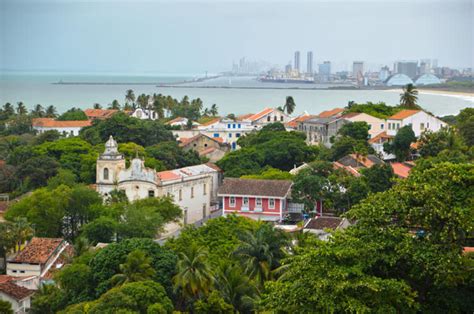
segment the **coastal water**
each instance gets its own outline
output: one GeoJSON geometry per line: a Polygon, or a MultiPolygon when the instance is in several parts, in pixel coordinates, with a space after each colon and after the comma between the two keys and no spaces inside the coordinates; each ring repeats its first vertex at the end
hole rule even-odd
{"type": "MultiPolygon", "coordinates": [[[[9,102],[14,104],[21,100],[29,109],[38,104],[45,106],[53,105],[57,107],[58,111],[62,112],[72,107],[89,108],[95,103],[100,103],[104,108],[115,99],[123,103],[126,89],[133,89],[136,95],[143,93],[159,93],[179,99],[186,95],[192,98],[201,98],[206,106],[217,105],[221,114],[234,113],[239,114],[255,112],[265,107],[276,107],[284,104],[286,96],[292,95],[297,105],[296,113],[306,112],[315,113],[332,108],[345,106],[349,101],[362,102],[372,101],[377,102],[381,101],[394,105],[398,103],[401,90],[335,90],[305,89],[314,85],[304,84],[288,84],[262,83],[250,77],[221,77],[214,79],[188,83],[181,83],[198,77],[194,75],[110,75],[106,74],[94,75],[83,75],[60,73],[39,74],[0,74],[0,105],[9,102]],[[64,83],[85,82],[92,84],[52,84],[60,82],[64,83]],[[168,85],[172,84],[176,87],[160,86],[164,84],[168,85]]],[[[439,94],[428,92],[421,92],[419,96],[419,104],[427,110],[437,115],[457,114],[459,110],[468,107],[474,107],[474,97],[470,95],[457,95],[446,93],[439,94]]]]}

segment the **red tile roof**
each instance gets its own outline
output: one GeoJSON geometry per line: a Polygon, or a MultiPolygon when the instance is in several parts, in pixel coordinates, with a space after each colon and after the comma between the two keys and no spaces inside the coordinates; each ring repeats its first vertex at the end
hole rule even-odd
{"type": "Polygon", "coordinates": [[[34,294],[34,291],[21,286],[19,286],[14,283],[10,281],[8,281],[0,284],[0,292],[4,293],[11,297],[12,297],[17,300],[22,300],[31,295],[34,294]]]}
{"type": "Polygon", "coordinates": [[[220,120],[220,118],[215,118],[207,122],[201,124],[201,126],[208,126],[219,122],[220,120]]]}
{"type": "Polygon", "coordinates": [[[216,142],[220,144],[222,144],[224,143],[224,139],[220,137],[212,137],[202,133],[201,133],[189,138],[180,138],[180,142],[179,146],[183,147],[188,145],[197,139],[203,136],[207,137],[207,138],[216,142]]]}
{"type": "Polygon", "coordinates": [[[162,171],[157,173],[158,178],[162,181],[166,181],[180,179],[181,177],[181,176],[175,173],[171,170],[166,170],[168,171],[162,171]]]}
{"type": "Polygon", "coordinates": [[[352,112],[345,114],[341,116],[341,118],[345,118],[347,119],[355,117],[361,114],[362,113],[356,112],[352,112]]]}
{"type": "Polygon", "coordinates": [[[85,109],[84,112],[88,118],[93,119],[105,119],[109,118],[119,110],[111,109],[85,109]]]}
{"type": "Polygon", "coordinates": [[[333,162],[333,165],[334,169],[343,169],[347,171],[354,176],[357,177],[361,176],[361,175],[358,171],[358,170],[350,166],[346,166],[336,161],[337,162],[333,162]]]}
{"type": "Polygon", "coordinates": [[[338,217],[320,217],[316,218],[312,218],[304,227],[306,229],[313,229],[317,230],[330,229],[335,229],[341,224],[342,220],[342,218],[338,217]]]}
{"type": "Polygon", "coordinates": [[[214,147],[210,147],[208,148],[203,150],[199,152],[199,156],[203,156],[211,153],[215,151],[217,149],[214,147]]]}
{"type": "Polygon", "coordinates": [[[7,275],[0,275],[0,284],[2,283],[11,281],[15,279],[16,277],[11,276],[7,275]]]}
{"type": "Polygon", "coordinates": [[[289,192],[292,185],[292,181],[286,180],[266,180],[246,179],[226,178],[222,185],[219,189],[218,194],[229,195],[244,195],[255,196],[278,197],[285,197],[289,192]]]}
{"type": "Polygon", "coordinates": [[[265,109],[247,118],[247,120],[253,121],[257,120],[274,111],[276,109],[270,108],[265,108],[265,109]]]}
{"type": "Polygon", "coordinates": [[[466,253],[474,253],[474,247],[463,247],[463,252],[466,253]]]}
{"type": "Polygon", "coordinates": [[[64,240],[60,238],[42,238],[34,237],[26,246],[23,250],[18,253],[10,262],[24,263],[39,264],[43,264],[47,262],[49,258],[53,255],[64,240]]]}
{"type": "Polygon", "coordinates": [[[173,119],[165,123],[169,125],[170,125],[174,123],[181,122],[183,122],[187,119],[183,117],[177,117],[173,119]]]}
{"type": "Polygon", "coordinates": [[[389,135],[388,136],[386,131],[380,133],[374,137],[368,140],[368,141],[370,144],[377,143],[382,143],[389,139],[393,138],[394,136],[389,135]]]}
{"type": "Polygon", "coordinates": [[[329,118],[337,115],[342,113],[345,109],[341,108],[336,108],[334,109],[321,112],[318,116],[320,118],[329,118]]]}
{"type": "Polygon", "coordinates": [[[395,114],[388,118],[388,119],[393,120],[401,120],[413,115],[421,111],[422,110],[401,110],[401,111],[395,114]]]}
{"type": "Polygon", "coordinates": [[[399,162],[395,162],[390,164],[393,170],[394,174],[401,178],[407,178],[411,169],[411,167],[399,162]]]}
{"type": "Polygon", "coordinates": [[[35,127],[43,127],[58,128],[79,127],[84,127],[92,125],[91,121],[89,120],[82,120],[66,121],[62,121],[56,120],[52,118],[36,118],[32,119],[32,126],[35,127]]]}
{"type": "Polygon", "coordinates": [[[297,127],[299,122],[303,122],[309,119],[317,117],[314,115],[303,115],[298,117],[297,117],[291,120],[287,123],[286,124],[288,127],[295,128],[297,127]]]}
{"type": "Polygon", "coordinates": [[[221,172],[223,170],[216,165],[216,164],[209,162],[205,164],[207,165],[207,166],[217,171],[221,172]]]}

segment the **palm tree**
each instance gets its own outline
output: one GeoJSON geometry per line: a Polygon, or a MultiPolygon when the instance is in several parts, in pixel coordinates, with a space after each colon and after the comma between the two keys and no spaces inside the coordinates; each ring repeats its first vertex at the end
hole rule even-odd
{"type": "Polygon", "coordinates": [[[203,114],[203,116],[209,117],[210,115],[210,110],[207,108],[205,108],[203,114]]]}
{"type": "Polygon", "coordinates": [[[35,117],[43,117],[45,114],[44,109],[41,104],[37,104],[34,108],[32,112],[35,117]]]}
{"type": "Polygon", "coordinates": [[[163,101],[161,99],[157,98],[154,97],[153,105],[153,109],[156,113],[160,119],[165,117],[164,116],[165,110],[163,101]]]}
{"type": "Polygon", "coordinates": [[[94,103],[93,108],[94,109],[102,109],[102,106],[98,103],[94,103]]]}
{"type": "Polygon", "coordinates": [[[264,224],[261,224],[254,233],[248,231],[241,235],[241,243],[233,253],[236,256],[241,260],[246,274],[251,278],[254,279],[263,287],[263,282],[272,278],[272,270],[278,268],[280,265],[280,259],[284,257],[284,253],[282,247],[286,246],[288,242],[287,237],[281,232],[277,230],[274,230],[272,226],[264,224]]]}
{"type": "Polygon", "coordinates": [[[142,94],[140,95],[139,95],[137,99],[137,103],[139,104],[141,109],[145,110],[149,108],[150,95],[142,94]]]}
{"type": "Polygon", "coordinates": [[[404,107],[411,108],[418,108],[417,104],[418,96],[418,91],[414,85],[410,83],[403,87],[403,92],[400,96],[400,105],[404,107]]]}
{"type": "Polygon", "coordinates": [[[288,96],[287,95],[285,104],[283,108],[285,111],[286,109],[287,114],[290,115],[294,112],[296,105],[292,96],[288,96]]]}
{"type": "Polygon", "coordinates": [[[218,114],[218,108],[216,104],[214,104],[211,106],[210,113],[213,116],[217,116],[218,114]]]}
{"type": "Polygon", "coordinates": [[[133,107],[135,107],[135,95],[133,90],[131,89],[130,89],[126,91],[125,100],[126,104],[128,104],[132,106],[133,107]]]}
{"type": "Polygon", "coordinates": [[[15,112],[15,111],[12,105],[10,104],[12,103],[7,102],[3,107],[3,112],[4,112],[6,116],[10,116],[14,114],[15,112]]]}
{"type": "Polygon", "coordinates": [[[121,273],[115,275],[111,278],[112,282],[118,285],[123,284],[129,282],[142,281],[147,280],[151,278],[155,275],[155,271],[151,265],[152,260],[149,256],[148,258],[143,251],[137,249],[128,254],[127,259],[125,263],[119,266],[121,273]]]}
{"type": "Polygon", "coordinates": [[[192,245],[184,252],[179,253],[179,259],[177,265],[177,273],[173,278],[174,285],[175,289],[181,289],[184,299],[188,300],[192,298],[197,298],[204,295],[207,295],[213,285],[214,279],[209,265],[207,261],[208,259],[208,253],[204,248],[200,248],[195,245],[192,245]]]}
{"type": "Polygon", "coordinates": [[[114,99],[116,100],[113,100],[112,104],[109,105],[109,109],[120,110],[120,105],[118,101],[119,100],[114,99]]]}
{"type": "Polygon", "coordinates": [[[241,267],[227,263],[219,266],[219,269],[217,287],[225,299],[230,304],[232,304],[237,311],[243,313],[249,313],[252,311],[254,302],[257,295],[257,290],[253,282],[242,271],[241,267]]]}
{"type": "Polygon", "coordinates": [[[26,218],[20,217],[16,217],[13,222],[12,226],[12,230],[15,238],[17,250],[20,250],[23,243],[28,240],[33,236],[34,231],[31,225],[27,220],[26,218]]]}
{"type": "Polygon", "coordinates": [[[46,108],[46,117],[53,118],[55,118],[57,116],[57,112],[56,108],[52,105],[51,105],[46,108]]]}
{"type": "Polygon", "coordinates": [[[27,110],[23,102],[21,102],[21,101],[17,103],[17,110],[16,108],[17,114],[22,115],[26,114],[27,112],[27,110]]]}

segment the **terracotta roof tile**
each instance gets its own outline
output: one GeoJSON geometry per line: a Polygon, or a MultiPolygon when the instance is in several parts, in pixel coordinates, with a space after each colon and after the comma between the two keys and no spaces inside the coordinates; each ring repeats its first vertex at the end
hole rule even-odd
{"type": "Polygon", "coordinates": [[[334,109],[321,112],[318,116],[320,118],[328,118],[333,117],[342,113],[345,110],[342,108],[336,108],[334,109]]]}
{"type": "Polygon", "coordinates": [[[34,291],[21,286],[19,286],[14,283],[10,281],[8,281],[0,284],[0,292],[2,292],[16,299],[17,300],[21,300],[25,298],[34,294],[34,291]]]}
{"type": "Polygon", "coordinates": [[[36,118],[32,119],[32,126],[35,127],[46,127],[57,128],[78,127],[84,127],[91,126],[92,124],[90,120],[80,120],[66,121],[62,121],[56,120],[52,118],[36,118]]]}
{"type": "Polygon", "coordinates": [[[210,147],[208,148],[203,150],[199,152],[199,156],[203,156],[211,153],[215,151],[217,149],[214,147],[210,147]]]}
{"type": "Polygon", "coordinates": [[[177,117],[173,119],[165,123],[169,125],[170,125],[174,123],[181,122],[187,121],[186,120],[186,118],[182,117],[177,117]]]}
{"type": "Polygon", "coordinates": [[[333,165],[334,169],[343,169],[347,171],[351,174],[356,177],[360,177],[361,175],[358,171],[358,170],[350,166],[346,166],[336,161],[337,162],[333,162],[333,165]]]}
{"type": "Polygon", "coordinates": [[[320,217],[316,218],[313,218],[306,224],[304,228],[307,229],[323,230],[324,229],[335,229],[341,224],[342,220],[342,218],[338,217],[320,217]]]}
{"type": "Polygon", "coordinates": [[[361,114],[362,113],[356,112],[352,112],[345,114],[341,116],[341,118],[345,118],[347,119],[355,117],[361,114]]]}
{"type": "Polygon", "coordinates": [[[368,141],[370,144],[377,143],[382,143],[389,139],[393,138],[394,136],[387,135],[387,132],[385,131],[380,133],[374,137],[368,140],[368,141]]]}
{"type": "Polygon", "coordinates": [[[175,172],[171,170],[166,170],[168,171],[162,171],[157,173],[158,178],[162,181],[176,180],[181,178],[181,176],[180,175],[175,173],[175,172]]]}
{"type": "Polygon", "coordinates": [[[16,277],[8,275],[0,275],[0,284],[3,283],[11,281],[15,279],[16,277]]]}
{"type": "Polygon", "coordinates": [[[39,264],[43,264],[47,262],[49,258],[53,255],[64,240],[60,238],[42,238],[34,237],[26,246],[23,250],[18,253],[10,262],[24,263],[39,264]]]}
{"type": "Polygon", "coordinates": [[[474,247],[463,247],[463,252],[466,253],[474,253],[474,247]]]}
{"type": "Polygon", "coordinates": [[[395,162],[390,164],[393,170],[394,174],[401,178],[407,178],[409,175],[411,168],[411,167],[399,162],[395,162]]]}
{"type": "Polygon", "coordinates": [[[88,118],[93,119],[105,119],[109,118],[119,110],[111,109],[85,109],[84,112],[88,118]]]}
{"type": "Polygon", "coordinates": [[[219,122],[220,120],[220,118],[215,118],[205,123],[202,123],[201,126],[208,126],[219,122]]]}
{"type": "Polygon", "coordinates": [[[265,108],[265,109],[247,118],[248,120],[253,121],[257,120],[261,118],[275,110],[276,109],[270,108],[265,108]]]}
{"type": "Polygon", "coordinates": [[[280,197],[285,197],[289,192],[292,185],[292,181],[286,180],[263,180],[247,179],[225,178],[223,184],[219,189],[218,194],[231,195],[248,195],[257,196],[280,197]]]}
{"type": "Polygon", "coordinates": [[[397,113],[388,118],[388,119],[393,120],[401,120],[413,115],[421,111],[422,110],[402,110],[397,113]]]}
{"type": "Polygon", "coordinates": [[[297,117],[291,120],[287,123],[285,124],[289,127],[295,128],[297,127],[299,122],[303,122],[309,119],[317,117],[318,116],[312,115],[304,115],[297,117]]]}

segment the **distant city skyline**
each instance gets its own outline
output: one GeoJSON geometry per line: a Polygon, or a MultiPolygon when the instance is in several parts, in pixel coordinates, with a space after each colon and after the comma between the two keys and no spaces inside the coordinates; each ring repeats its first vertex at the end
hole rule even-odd
{"type": "Polygon", "coordinates": [[[402,1],[313,1],[273,2],[262,0],[258,2],[204,1],[122,1],[98,0],[94,1],[76,0],[67,1],[47,0],[1,0],[0,5],[0,69],[18,71],[106,72],[137,73],[215,73],[229,70],[233,63],[242,58],[285,66],[288,60],[294,60],[294,51],[300,51],[300,71],[306,71],[307,51],[313,51],[313,70],[325,61],[331,61],[331,72],[352,70],[354,61],[364,61],[364,70],[374,70],[386,65],[392,68],[394,62],[401,60],[437,59],[440,66],[459,68],[474,67],[474,6],[471,0],[434,1],[426,0],[402,1]]]}

